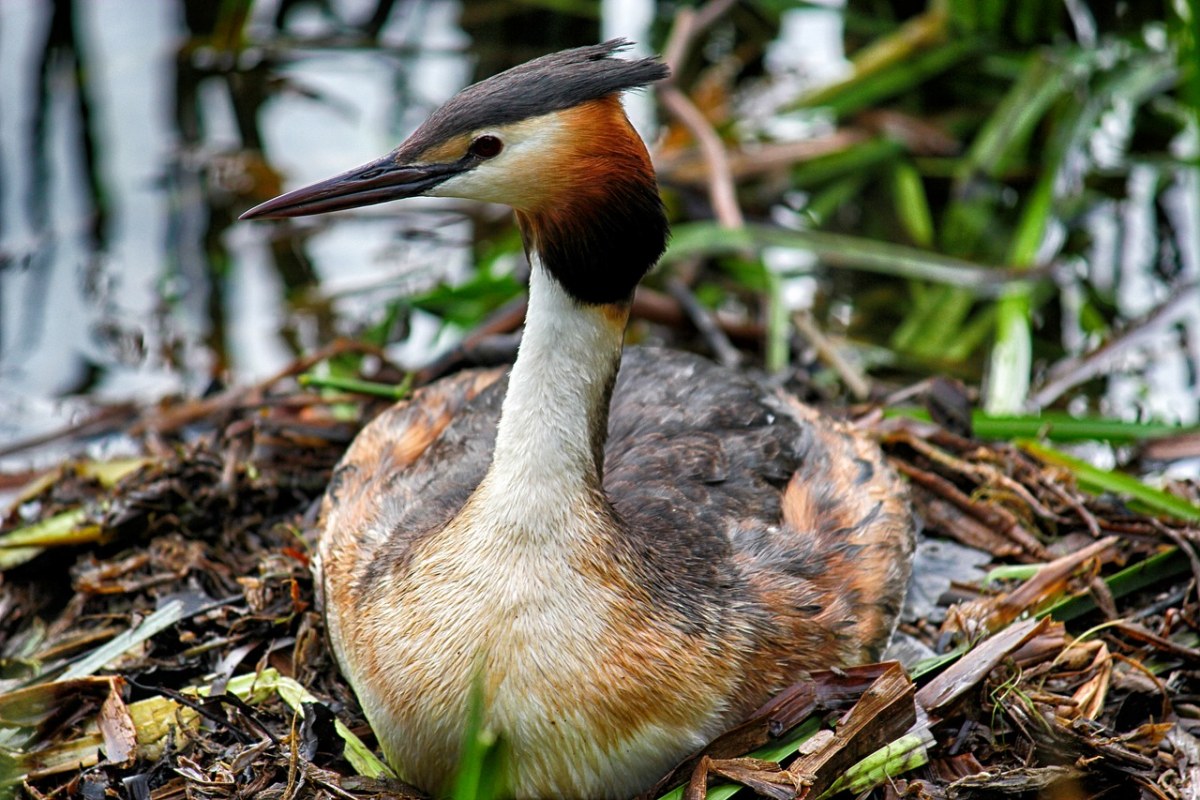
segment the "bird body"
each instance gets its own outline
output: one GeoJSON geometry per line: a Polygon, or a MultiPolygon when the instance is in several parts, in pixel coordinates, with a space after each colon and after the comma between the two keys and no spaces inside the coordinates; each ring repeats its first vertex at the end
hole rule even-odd
{"type": "Polygon", "coordinates": [[[514,798],[629,798],[810,669],[877,659],[891,633],[908,578],[913,529],[901,486],[872,443],[788,397],[690,354],[622,348],[632,290],[664,249],[666,225],[648,154],[622,112],[617,92],[665,76],[657,62],[610,59],[617,42],[547,56],[463,90],[388,158],[269,202],[246,216],[293,216],[425,193],[468,197],[514,205],[532,264],[526,327],[513,370],[468,371],[420,390],[366,426],[338,466],[326,496],[319,549],[320,579],[331,644],[389,760],[406,779],[437,795],[449,791],[463,741],[471,686],[481,684],[486,724],[505,743],[504,786],[514,798]]]}

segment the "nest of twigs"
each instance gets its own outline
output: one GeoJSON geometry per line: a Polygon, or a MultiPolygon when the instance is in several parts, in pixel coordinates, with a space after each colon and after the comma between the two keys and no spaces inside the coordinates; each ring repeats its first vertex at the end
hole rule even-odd
{"type": "MultiPolygon", "coordinates": [[[[367,420],[382,402],[301,392],[286,379],[209,401],[158,411],[138,423],[147,457],[112,473],[79,462],[65,464],[26,493],[4,521],[0,594],[0,794],[84,798],[413,797],[421,795],[389,775],[372,753],[373,737],[328,652],[314,598],[308,555],[317,504],[332,467],[360,424],[344,422],[347,401],[367,420]]],[[[705,785],[731,781],[769,798],[818,797],[841,791],[878,797],[1183,797],[1197,788],[1196,590],[1195,526],[1138,513],[1114,497],[1082,492],[1069,472],[1012,445],[987,444],[935,425],[895,419],[868,423],[908,482],[925,531],[914,596],[901,629],[909,669],[887,664],[815,674],[665,778],[650,798],[682,784],[687,797],[703,797],[705,785]],[[980,566],[1030,566],[985,587],[980,566]],[[760,755],[797,737],[796,726],[812,735],[774,760],[760,755]],[[966,553],[958,568],[936,560],[966,553]],[[874,752],[876,768],[853,766],[874,752]]]]}

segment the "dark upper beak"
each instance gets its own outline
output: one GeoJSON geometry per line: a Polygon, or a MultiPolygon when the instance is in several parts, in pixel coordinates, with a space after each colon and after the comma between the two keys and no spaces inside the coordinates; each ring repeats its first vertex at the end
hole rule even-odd
{"type": "Polygon", "coordinates": [[[265,219],[303,216],[353,208],[417,196],[467,168],[465,163],[407,165],[397,163],[394,153],[337,176],[282,195],[261,204],[242,214],[239,219],[265,219]]]}

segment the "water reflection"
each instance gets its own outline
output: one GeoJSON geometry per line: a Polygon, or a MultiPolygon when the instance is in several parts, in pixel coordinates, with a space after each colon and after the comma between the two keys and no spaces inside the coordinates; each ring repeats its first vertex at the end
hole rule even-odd
{"type": "Polygon", "coordinates": [[[294,355],[357,327],[399,274],[427,272],[427,283],[466,269],[469,230],[407,208],[400,230],[430,228],[432,236],[397,240],[395,223],[379,224],[378,213],[353,222],[231,227],[239,211],[283,188],[316,179],[387,151],[434,107],[473,77],[463,53],[473,35],[513,47],[472,48],[487,73],[561,44],[595,40],[598,24],[538,10],[514,14],[444,2],[378,2],[221,4],[198,0],[175,3],[7,0],[0,7],[0,73],[7,76],[0,93],[0,441],[22,438],[62,423],[39,399],[81,394],[112,398],[204,391],[213,381],[246,381],[273,371],[294,355]],[[441,243],[448,238],[458,249],[448,258],[441,243]]]}
{"type": "Polygon", "coordinates": [[[0,232],[3,236],[0,287],[3,314],[0,320],[0,378],[8,389],[16,379],[38,393],[82,392],[93,389],[100,376],[99,360],[117,356],[137,357],[137,346],[121,336],[102,338],[111,330],[94,324],[112,315],[116,285],[107,256],[112,253],[113,200],[102,133],[106,107],[97,97],[97,84],[90,79],[103,59],[102,44],[87,38],[88,22],[73,4],[62,0],[46,4],[20,3],[4,5],[0,73],[19,77],[0,86],[3,127],[0,142],[4,181],[0,189],[0,232]]]}

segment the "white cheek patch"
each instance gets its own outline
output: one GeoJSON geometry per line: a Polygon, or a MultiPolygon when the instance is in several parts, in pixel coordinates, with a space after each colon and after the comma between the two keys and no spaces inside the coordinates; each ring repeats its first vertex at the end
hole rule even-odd
{"type": "Polygon", "coordinates": [[[538,175],[548,167],[548,154],[559,147],[564,135],[568,135],[560,118],[555,114],[547,114],[500,128],[478,131],[475,136],[490,135],[498,137],[504,144],[503,150],[495,157],[482,162],[468,171],[454,176],[425,192],[426,196],[463,198],[523,207],[540,198],[544,193],[538,175]]]}

